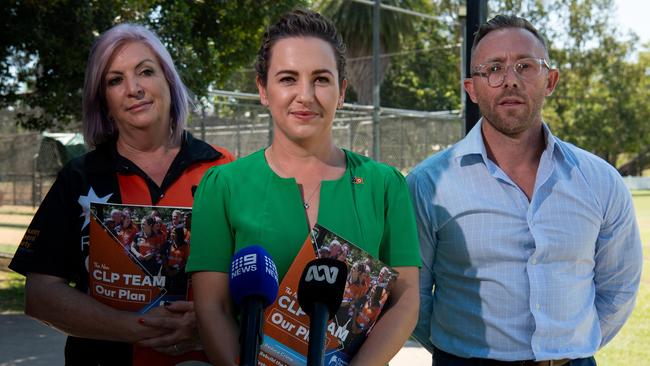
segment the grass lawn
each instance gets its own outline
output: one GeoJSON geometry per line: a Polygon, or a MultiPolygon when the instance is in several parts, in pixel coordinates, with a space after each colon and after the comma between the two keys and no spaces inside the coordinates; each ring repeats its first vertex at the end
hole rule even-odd
{"type": "Polygon", "coordinates": [[[0,206],[0,254],[5,254],[12,256],[22,239],[34,213],[34,211],[31,207],[15,206],[0,206]]]}
{"type": "Polygon", "coordinates": [[[0,314],[11,312],[18,312],[22,313],[24,310],[24,284],[25,282],[24,277],[11,271],[7,267],[9,263],[9,258],[0,257],[0,314]]]}
{"type": "Polygon", "coordinates": [[[650,339],[650,269],[648,265],[650,261],[650,192],[646,191],[632,192],[643,245],[644,255],[644,267],[641,284],[636,306],[630,318],[619,334],[607,345],[597,353],[596,358],[599,366],[626,366],[647,365],[650,359],[650,348],[646,344],[650,339]]]}
{"type": "Polygon", "coordinates": [[[12,244],[4,244],[0,243],[0,253],[11,255],[16,251],[16,245],[12,244]]]}

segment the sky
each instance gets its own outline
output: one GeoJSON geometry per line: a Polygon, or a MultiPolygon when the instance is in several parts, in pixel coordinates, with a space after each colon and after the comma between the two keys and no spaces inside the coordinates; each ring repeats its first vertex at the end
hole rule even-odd
{"type": "Polygon", "coordinates": [[[640,38],[642,43],[646,43],[650,42],[650,19],[648,18],[650,14],[650,1],[644,0],[615,0],[615,4],[617,8],[617,19],[621,30],[625,30],[630,29],[636,33],[640,38]]]}

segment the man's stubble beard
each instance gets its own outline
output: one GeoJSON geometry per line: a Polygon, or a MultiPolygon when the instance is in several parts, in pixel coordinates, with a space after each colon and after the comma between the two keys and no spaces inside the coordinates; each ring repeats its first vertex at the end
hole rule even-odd
{"type": "Polygon", "coordinates": [[[496,130],[502,134],[511,137],[515,137],[520,135],[531,127],[541,123],[541,113],[543,106],[544,100],[543,96],[538,103],[535,99],[516,93],[505,93],[495,100],[500,100],[505,97],[510,96],[517,96],[527,101],[522,111],[518,109],[506,111],[504,115],[496,111],[498,105],[492,106],[484,101],[479,100],[479,108],[487,122],[496,130]]]}

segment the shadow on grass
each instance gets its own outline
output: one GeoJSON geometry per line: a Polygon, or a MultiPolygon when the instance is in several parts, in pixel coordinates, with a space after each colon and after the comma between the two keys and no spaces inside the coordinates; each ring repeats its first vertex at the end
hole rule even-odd
{"type": "Polygon", "coordinates": [[[12,272],[0,271],[0,313],[7,312],[24,312],[24,290],[25,280],[23,276],[12,272]]]}

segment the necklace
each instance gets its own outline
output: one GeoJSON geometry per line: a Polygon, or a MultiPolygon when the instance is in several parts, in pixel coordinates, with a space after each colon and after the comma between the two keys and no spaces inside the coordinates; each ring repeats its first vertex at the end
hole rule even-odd
{"type": "MultiPolygon", "coordinates": [[[[305,210],[309,209],[311,201],[315,194],[319,189],[321,185],[322,181],[319,181],[318,185],[316,186],[307,199],[303,199],[303,206],[305,210]]],[[[268,155],[269,159],[269,163],[270,163],[278,170],[282,173],[284,173],[284,170],[275,162],[275,158],[273,155],[271,150],[269,150],[268,155]]],[[[304,191],[303,189],[303,193],[305,193],[304,191]]]]}
{"type": "Polygon", "coordinates": [[[322,182],[319,182],[318,184],[312,192],[307,200],[303,200],[303,205],[306,210],[310,208],[310,204],[311,200],[320,187],[322,182]]]}

